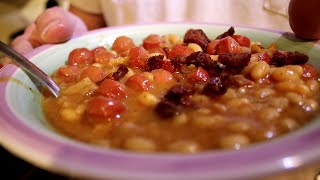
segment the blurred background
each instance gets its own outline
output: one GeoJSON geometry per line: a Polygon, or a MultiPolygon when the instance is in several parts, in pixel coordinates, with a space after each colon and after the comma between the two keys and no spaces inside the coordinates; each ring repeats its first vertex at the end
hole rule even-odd
{"type": "MultiPolygon", "coordinates": [[[[15,37],[23,33],[23,31],[27,25],[34,21],[39,14],[44,10],[49,7],[55,6],[59,4],[62,6],[66,4],[67,1],[62,0],[58,1],[50,0],[34,0],[30,1],[26,0],[0,0],[0,40],[6,43],[8,43],[15,37]]],[[[43,179],[50,180],[71,179],[56,174],[50,173],[44,170],[38,168],[18,158],[3,148],[0,143],[0,160],[2,169],[1,172],[1,177],[6,177],[6,179],[18,179],[22,180],[33,179],[43,179]]],[[[2,55],[0,52],[0,59],[2,55]]]]}
{"type": "Polygon", "coordinates": [[[6,43],[9,43],[11,39],[12,39],[18,35],[22,34],[25,27],[36,19],[46,8],[58,5],[62,6],[67,8],[68,4],[68,0],[0,0],[0,40],[6,43]]]}
{"type": "MultiPolygon", "coordinates": [[[[59,5],[65,8],[68,8],[68,0],[0,0],[0,40],[6,43],[8,43],[13,39],[22,33],[26,26],[32,22],[47,8],[59,5]]],[[[0,143],[0,159],[2,170],[1,176],[7,179],[51,179],[55,180],[66,179],[71,179],[73,178],[61,176],[53,173],[51,173],[36,167],[16,157],[3,148],[0,143]]],[[[308,167],[307,167],[298,171],[291,176],[283,175],[276,179],[285,180],[290,179],[305,180],[320,180],[320,178],[317,173],[320,172],[320,168],[318,164],[308,167]]],[[[272,11],[272,8],[267,9],[272,11]]],[[[1,52],[0,57],[1,59],[1,52]]]]}

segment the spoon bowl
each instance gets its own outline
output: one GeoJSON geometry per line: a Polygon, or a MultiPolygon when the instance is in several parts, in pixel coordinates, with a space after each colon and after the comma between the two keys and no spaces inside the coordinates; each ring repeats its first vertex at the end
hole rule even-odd
{"type": "Polygon", "coordinates": [[[60,90],[59,86],[45,73],[30,61],[21,54],[11,48],[7,45],[1,41],[0,42],[0,51],[2,51],[5,55],[22,68],[28,72],[32,75],[43,85],[48,88],[49,91],[56,97],[58,97],[60,90]]]}

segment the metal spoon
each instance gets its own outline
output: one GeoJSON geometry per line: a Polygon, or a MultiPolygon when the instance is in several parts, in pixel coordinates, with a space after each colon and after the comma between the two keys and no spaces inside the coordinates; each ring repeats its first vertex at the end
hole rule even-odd
{"type": "Polygon", "coordinates": [[[58,97],[60,90],[59,86],[45,73],[30,61],[24,57],[24,56],[17,52],[1,41],[0,42],[0,51],[1,51],[17,64],[25,70],[31,74],[43,85],[48,88],[51,93],[56,97],[58,97]]]}

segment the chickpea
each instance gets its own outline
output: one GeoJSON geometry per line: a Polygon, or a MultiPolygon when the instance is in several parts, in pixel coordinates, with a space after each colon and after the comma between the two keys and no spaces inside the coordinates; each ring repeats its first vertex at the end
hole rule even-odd
{"type": "Polygon", "coordinates": [[[269,73],[270,69],[269,63],[268,65],[265,61],[260,61],[258,62],[253,66],[251,70],[250,75],[253,80],[258,80],[264,78],[269,73]]]}
{"type": "Polygon", "coordinates": [[[320,85],[318,81],[316,80],[308,80],[305,84],[310,90],[313,94],[319,93],[320,89],[320,85]]]}
{"type": "Polygon", "coordinates": [[[124,143],[124,148],[130,150],[142,152],[152,152],[156,150],[156,145],[152,140],[141,137],[131,137],[127,139],[126,139],[124,143]]]}
{"type": "Polygon", "coordinates": [[[272,89],[267,88],[263,88],[261,89],[260,89],[254,92],[255,96],[259,98],[264,98],[273,96],[275,93],[276,92],[272,89]]]}
{"type": "Polygon", "coordinates": [[[278,67],[280,68],[276,68],[272,71],[271,76],[274,80],[281,82],[288,82],[300,80],[299,76],[293,71],[288,69],[284,67],[278,67]]]}
{"type": "Polygon", "coordinates": [[[195,52],[202,52],[203,50],[202,49],[198,44],[194,43],[189,43],[188,46],[190,48],[195,52]]]}
{"type": "Polygon", "coordinates": [[[227,127],[229,127],[227,128],[235,132],[244,132],[248,131],[251,127],[250,123],[246,121],[233,121],[229,123],[227,127]]]}
{"type": "Polygon", "coordinates": [[[210,128],[215,127],[221,124],[225,121],[225,118],[223,116],[219,115],[201,115],[203,116],[198,116],[193,120],[193,124],[197,127],[202,128],[210,128]]]}
{"type": "Polygon", "coordinates": [[[230,149],[234,149],[238,150],[244,147],[249,145],[250,144],[250,140],[246,135],[242,134],[233,134],[229,135],[222,137],[220,141],[219,140],[219,144],[221,148],[230,149]]]}
{"type": "Polygon", "coordinates": [[[279,117],[280,117],[280,113],[278,112],[276,108],[266,108],[264,109],[258,114],[258,118],[261,119],[261,120],[266,122],[274,120],[279,117]]]}
{"type": "Polygon", "coordinates": [[[169,150],[174,152],[187,153],[194,153],[199,151],[200,149],[199,145],[196,142],[192,141],[179,141],[177,142],[172,143],[174,144],[169,145],[169,150]]]}
{"type": "Polygon", "coordinates": [[[183,125],[187,123],[188,121],[188,115],[187,117],[186,113],[182,113],[174,117],[173,122],[174,125],[183,125]]]}

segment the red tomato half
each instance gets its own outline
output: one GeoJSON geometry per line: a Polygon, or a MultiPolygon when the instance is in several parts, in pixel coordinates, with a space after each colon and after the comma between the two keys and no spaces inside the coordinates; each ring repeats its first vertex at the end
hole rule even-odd
{"type": "Polygon", "coordinates": [[[121,113],[123,113],[126,109],[123,103],[114,100],[110,98],[107,98],[102,96],[98,96],[96,97],[92,97],[88,103],[88,105],[86,111],[89,118],[94,122],[103,122],[111,120],[108,118],[117,118],[119,117],[121,113]]]}
{"type": "Polygon", "coordinates": [[[148,52],[141,46],[137,47],[135,47],[130,49],[129,54],[129,63],[130,67],[139,68],[143,69],[144,68],[145,68],[148,57],[148,52]]]}
{"type": "Polygon", "coordinates": [[[220,40],[218,45],[217,52],[218,54],[231,53],[242,53],[241,47],[238,42],[231,37],[230,36],[226,36],[228,37],[223,38],[220,40]]]}
{"type": "Polygon", "coordinates": [[[239,44],[241,46],[250,47],[250,39],[248,37],[241,35],[232,35],[232,38],[236,40],[239,44]]]}
{"type": "Polygon", "coordinates": [[[94,59],[94,62],[103,64],[104,63],[108,63],[110,59],[114,59],[116,56],[117,55],[113,54],[112,53],[107,51],[107,49],[101,46],[98,47],[92,50],[94,59]]]}
{"type": "Polygon", "coordinates": [[[86,48],[77,48],[73,50],[72,50],[69,55],[68,60],[68,65],[88,65],[93,63],[93,53],[89,50],[86,48]]]}
{"type": "Polygon", "coordinates": [[[152,34],[148,36],[143,40],[143,47],[148,50],[150,49],[159,48],[162,41],[161,37],[160,36],[155,34],[152,34]]]}
{"type": "Polygon", "coordinates": [[[137,73],[128,78],[128,79],[125,84],[129,87],[137,91],[146,91],[152,88],[153,87],[153,83],[146,77],[142,74],[139,74],[137,73]]]}
{"type": "Polygon", "coordinates": [[[208,43],[206,52],[211,55],[215,55],[217,53],[217,49],[219,42],[219,40],[215,40],[211,41],[210,43],[208,43]]]}
{"type": "Polygon", "coordinates": [[[65,82],[73,82],[77,80],[79,74],[79,70],[78,67],[74,66],[62,66],[64,67],[60,67],[57,72],[57,77],[61,79],[65,82]]]}
{"type": "Polygon", "coordinates": [[[311,64],[305,64],[301,65],[303,69],[303,77],[306,79],[316,79],[318,76],[318,72],[316,68],[311,64]]]}
{"type": "Polygon", "coordinates": [[[177,56],[183,56],[187,57],[188,56],[192,53],[193,53],[193,50],[190,48],[186,46],[181,44],[178,44],[174,46],[168,53],[168,59],[171,59],[177,56]]]}
{"type": "Polygon", "coordinates": [[[209,79],[209,75],[203,68],[199,67],[198,68],[192,71],[188,74],[187,75],[187,80],[192,83],[205,82],[209,79]]]}
{"type": "Polygon", "coordinates": [[[102,94],[103,96],[115,99],[122,99],[126,97],[127,96],[126,87],[121,83],[120,82],[109,79],[105,79],[100,85],[98,89],[98,92],[102,94]]]}
{"type": "Polygon", "coordinates": [[[162,50],[164,49],[159,47],[157,48],[147,49],[147,50],[149,54],[155,53],[159,53],[165,56],[166,58],[166,54],[164,50],[162,50]]]}
{"type": "Polygon", "coordinates": [[[111,49],[115,51],[121,55],[126,55],[125,52],[130,50],[131,48],[135,47],[135,45],[132,39],[128,37],[124,36],[121,36],[117,37],[113,44],[112,48],[111,49]]]}
{"type": "Polygon", "coordinates": [[[81,79],[82,79],[86,77],[88,77],[91,81],[96,82],[97,82],[103,79],[104,75],[105,74],[103,70],[97,67],[93,66],[90,66],[88,67],[82,71],[81,76],[80,75],[81,79]]]}
{"type": "Polygon", "coordinates": [[[271,63],[271,59],[268,53],[264,52],[262,53],[257,53],[259,61],[264,61],[269,64],[271,63]]]}
{"type": "Polygon", "coordinates": [[[172,73],[166,70],[162,69],[154,69],[156,70],[152,70],[151,73],[153,74],[154,80],[154,84],[158,85],[158,84],[162,85],[160,84],[165,84],[173,80],[173,76],[172,73]]]}

